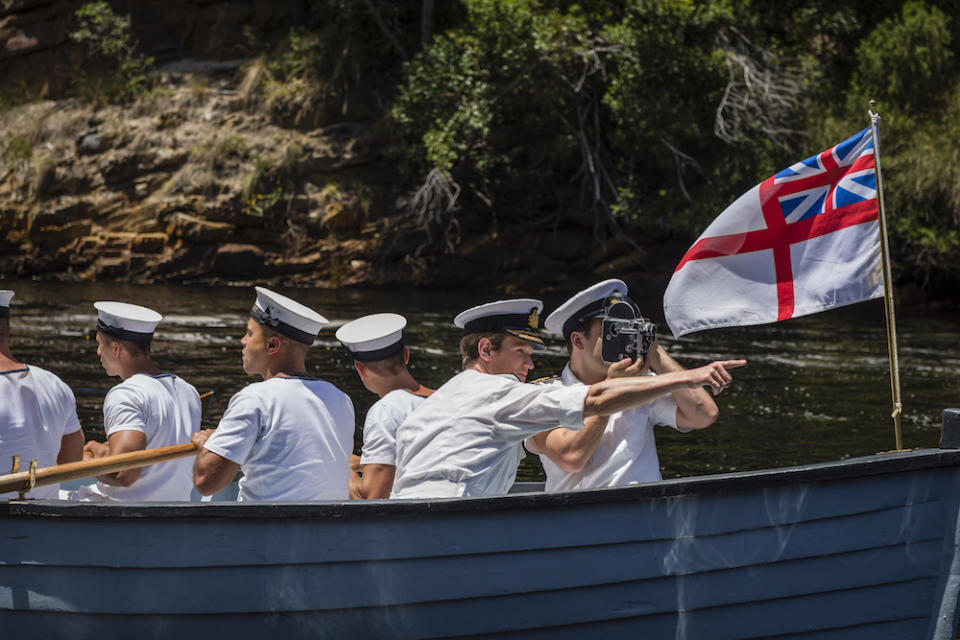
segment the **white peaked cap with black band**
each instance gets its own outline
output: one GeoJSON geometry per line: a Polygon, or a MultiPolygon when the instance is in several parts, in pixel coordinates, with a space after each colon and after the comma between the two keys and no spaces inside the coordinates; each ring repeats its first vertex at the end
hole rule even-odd
{"type": "Polygon", "coordinates": [[[9,318],[9,312],[10,300],[16,294],[11,290],[0,290],[0,318],[9,318]]]}
{"type": "Polygon", "coordinates": [[[548,316],[545,322],[545,328],[550,331],[562,335],[565,339],[586,321],[603,314],[606,305],[610,298],[626,299],[628,291],[627,286],[621,279],[607,279],[579,292],[570,298],[548,316]]]}
{"type": "Polygon", "coordinates": [[[454,320],[455,326],[463,329],[463,335],[486,332],[499,332],[509,334],[532,343],[537,350],[545,348],[539,329],[539,316],[543,306],[541,300],[531,299],[513,299],[492,302],[470,308],[457,315],[454,320]]]}
{"type": "Polygon", "coordinates": [[[336,337],[342,344],[352,359],[363,362],[371,362],[383,360],[403,350],[402,332],[407,322],[403,316],[392,313],[379,313],[358,318],[341,326],[336,332],[336,337]]]}
{"type": "Polygon", "coordinates": [[[251,310],[251,317],[263,326],[306,345],[312,345],[320,330],[330,322],[315,311],[292,299],[257,285],[255,289],[257,295],[256,300],[251,310]]]}
{"type": "Polygon", "coordinates": [[[98,313],[97,331],[115,338],[138,343],[149,343],[158,324],[162,319],[162,315],[152,309],[129,303],[113,301],[98,301],[93,304],[98,313]]]}

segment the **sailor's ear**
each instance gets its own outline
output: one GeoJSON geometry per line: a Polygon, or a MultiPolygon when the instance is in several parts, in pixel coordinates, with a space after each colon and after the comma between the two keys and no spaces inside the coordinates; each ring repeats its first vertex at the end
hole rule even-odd
{"type": "Polygon", "coordinates": [[[358,361],[354,361],[353,365],[359,376],[363,379],[367,372],[367,368],[363,363],[358,361]]]}
{"type": "Polygon", "coordinates": [[[282,346],[283,340],[280,335],[273,335],[268,338],[265,343],[265,349],[268,353],[272,354],[278,352],[282,346]]]}
{"type": "Polygon", "coordinates": [[[410,352],[408,347],[404,346],[403,349],[403,363],[405,366],[408,365],[410,358],[410,352]]]}
{"type": "Polygon", "coordinates": [[[485,337],[481,337],[477,344],[477,353],[481,359],[488,359],[495,350],[491,341],[485,337]]]}
{"type": "Polygon", "coordinates": [[[584,337],[582,333],[578,331],[573,331],[570,335],[570,341],[572,346],[577,349],[583,350],[585,347],[584,341],[584,337]]]}

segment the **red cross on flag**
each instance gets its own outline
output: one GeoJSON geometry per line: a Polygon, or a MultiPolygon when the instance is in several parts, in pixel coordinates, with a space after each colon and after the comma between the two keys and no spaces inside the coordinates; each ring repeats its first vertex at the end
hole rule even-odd
{"type": "Polygon", "coordinates": [[[874,149],[870,127],[836,146],[785,169],[745,193],[719,215],[683,257],[672,276],[664,296],[664,310],[667,323],[675,336],[710,328],[760,324],[784,320],[882,296],[883,288],[874,149]]]}

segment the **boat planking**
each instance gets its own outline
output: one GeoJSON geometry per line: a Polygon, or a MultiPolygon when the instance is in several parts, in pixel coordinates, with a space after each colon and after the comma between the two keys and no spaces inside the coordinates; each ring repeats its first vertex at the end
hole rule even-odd
{"type": "Polygon", "coordinates": [[[251,638],[277,632],[293,637],[360,637],[423,638],[495,636],[552,638],[617,637],[625,633],[648,638],[954,638],[960,570],[957,551],[960,450],[919,450],[789,468],[678,479],[621,488],[565,493],[518,493],[493,498],[303,503],[70,503],[55,501],[12,501],[0,506],[0,622],[17,635],[76,637],[133,633],[151,637],[204,633],[251,638]]]}

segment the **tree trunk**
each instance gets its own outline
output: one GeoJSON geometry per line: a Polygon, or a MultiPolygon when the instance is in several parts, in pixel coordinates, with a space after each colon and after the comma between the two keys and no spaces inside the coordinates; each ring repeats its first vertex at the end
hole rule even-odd
{"type": "Polygon", "coordinates": [[[432,37],[433,25],[433,13],[435,4],[435,0],[422,0],[421,27],[421,43],[425,46],[428,44],[432,37]]]}

